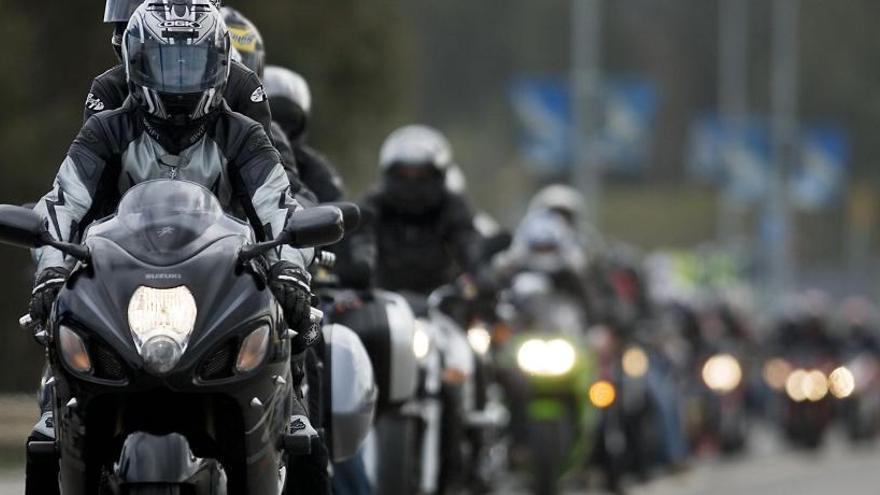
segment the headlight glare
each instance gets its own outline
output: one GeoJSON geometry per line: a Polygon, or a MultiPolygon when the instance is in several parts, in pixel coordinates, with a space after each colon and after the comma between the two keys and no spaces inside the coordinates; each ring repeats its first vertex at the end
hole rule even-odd
{"type": "Polygon", "coordinates": [[[84,343],[76,332],[64,325],[59,326],[59,344],[61,353],[64,360],[67,365],[76,372],[85,373],[91,373],[92,369],[92,365],[84,343]]]}
{"type": "Polygon", "coordinates": [[[650,364],[649,358],[646,352],[640,347],[636,346],[627,349],[622,356],[622,367],[625,374],[632,378],[641,378],[646,374],[649,368],[650,364]]]}
{"type": "Polygon", "coordinates": [[[707,360],[702,370],[702,377],[706,385],[712,390],[719,393],[729,393],[738,387],[742,379],[742,369],[737,359],[729,354],[716,354],[707,360]]]}
{"type": "Polygon", "coordinates": [[[517,354],[517,362],[520,368],[527,373],[540,376],[558,376],[566,374],[574,367],[576,360],[576,352],[572,344],[563,339],[555,339],[547,341],[539,339],[531,339],[524,342],[520,347],[517,354]]]}
{"type": "Polygon", "coordinates": [[[136,347],[151,371],[164,374],[172,370],[158,371],[169,366],[174,367],[185,350],[194,327],[197,315],[197,305],[191,292],[185,285],[167,289],[161,289],[139,286],[132,296],[128,306],[128,320],[133,339],[136,347]]]}
{"type": "Polygon", "coordinates": [[[484,325],[475,325],[468,330],[467,337],[469,343],[472,349],[479,355],[485,355],[488,351],[491,345],[491,335],[484,325]]]}
{"type": "Polygon", "coordinates": [[[241,346],[235,366],[237,372],[244,373],[251,371],[258,367],[263,361],[267,353],[268,349],[270,331],[269,327],[264,325],[250,333],[244,340],[241,346]]]}
{"type": "Polygon", "coordinates": [[[180,343],[187,341],[193,329],[197,314],[197,309],[194,297],[186,286],[181,286],[169,289],[157,289],[140,285],[133,295],[128,306],[128,315],[130,328],[135,339],[141,343],[145,342],[155,334],[167,335],[180,343]]]}
{"type": "Polygon", "coordinates": [[[836,369],[829,375],[828,379],[829,389],[834,396],[840,399],[846,398],[852,395],[856,388],[856,381],[854,375],[847,367],[841,366],[836,369]]]}
{"type": "Polygon", "coordinates": [[[430,338],[422,323],[417,320],[415,330],[413,336],[413,353],[417,359],[424,359],[429,354],[431,345],[430,338]]]}

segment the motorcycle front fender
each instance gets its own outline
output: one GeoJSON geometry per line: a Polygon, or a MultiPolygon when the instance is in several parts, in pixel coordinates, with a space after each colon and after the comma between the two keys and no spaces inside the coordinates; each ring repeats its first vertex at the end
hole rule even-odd
{"type": "Polygon", "coordinates": [[[119,485],[140,484],[177,484],[195,486],[194,493],[201,495],[226,495],[226,481],[224,472],[216,461],[208,459],[201,459],[194,456],[186,438],[178,433],[161,436],[138,432],[128,436],[124,443],[117,466],[116,475],[119,485]]]}

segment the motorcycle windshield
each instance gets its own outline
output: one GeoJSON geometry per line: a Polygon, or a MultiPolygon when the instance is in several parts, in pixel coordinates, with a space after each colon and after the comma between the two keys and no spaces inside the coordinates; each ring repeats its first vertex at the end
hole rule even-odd
{"type": "Polygon", "coordinates": [[[130,189],[121,199],[115,218],[97,226],[90,234],[110,239],[135,257],[150,264],[166,266],[188,259],[205,247],[221,238],[233,235],[248,235],[249,228],[225,215],[218,200],[209,190],[198,184],[179,180],[157,180],[140,184],[130,189]]]}

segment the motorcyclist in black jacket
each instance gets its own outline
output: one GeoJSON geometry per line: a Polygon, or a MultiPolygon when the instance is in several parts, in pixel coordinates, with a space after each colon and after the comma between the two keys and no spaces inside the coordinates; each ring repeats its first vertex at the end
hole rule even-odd
{"type": "MultiPolygon", "coordinates": [[[[121,59],[122,53],[122,38],[131,15],[145,0],[107,0],[105,11],[104,23],[115,24],[111,42],[115,52],[120,59],[120,63],[97,77],[93,81],[86,101],[83,118],[84,123],[96,113],[121,107],[129,93],[129,87],[124,66],[121,59]]],[[[247,116],[263,125],[268,130],[271,120],[271,114],[268,102],[259,77],[241,63],[235,62],[230,67],[229,76],[224,98],[232,110],[247,116]]],[[[220,0],[211,0],[216,7],[220,9],[220,0]]]]}
{"type": "MultiPolygon", "coordinates": [[[[231,109],[256,121],[262,125],[282,157],[282,163],[286,170],[295,195],[299,195],[302,187],[297,170],[295,155],[288,140],[278,139],[279,133],[272,131],[272,118],[267,96],[257,71],[250,68],[247,64],[257,59],[256,55],[262,54],[262,38],[258,38],[260,43],[253,42],[255,57],[238,59],[242,51],[234,52],[233,61],[230,66],[229,77],[225,93],[225,100],[231,109]]],[[[129,93],[124,65],[120,63],[95,78],[92,83],[86,99],[83,117],[83,123],[97,113],[121,107],[129,93]]],[[[121,61],[121,40],[131,14],[145,0],[107,0],[104,22],[114,24],[114,32],[111,38],[111,43],[115,52],[121,61]]],[[[306,192],[299,198],[310,202],[314,202],[311,194],[306,192]]],[[[242,40],[242,36],[232,36],[233,45],[242,40]]],[[[235,26],[239,28],[251,23],[242,17],[242,23],[235,26]]],[[[216,7],[220,8],[221,0],[211,0],[216,7]]]]}
{"type": "Polygon", "coordinates": [[[305,143],[311,111],[312,98],[308,83],[298,74],[286,68],[269,65],[262,76],[266,92],[269,99],[274,121],[292,146],[301,180],[306,187],[312,191],[320,202],[331,202],[341,200],[345,194],[342,178],[327,157],[305,143]]]}
{"type": "Polygon", "coordinates": [[[452,282],[461,275],[477,273],[480,244],[474,225],[472,210],[462,197],[449,192],[445,184],[445,174],[453,163],[451,146],[445,137],[437,131],[426,126],[412,125],[395,130],[383,144],[380,155],[381,182],[378,187],[363,198],[361,205],[369,220],[352,239],[356,259],[365,264],[364,273],[374,273],[376,286],[385,289],[426,295],[440,286],[452,282]]]}
{"type": "MultiPolygon", "coordinates": [[[[233,61],[254,74],[253,82],[261,85],[260,90],[265,99],[260,105],[260,113],[269,113],[268,102],[268,94],[260,82],[264,77],[266,53],[262,35],[256,26],[239,11],[230,7],[222,7],[221,11],[230,33],[233,61]]],[[[319,202],[315,194],[307,187],[303,187],[300,172],[301,167],[293,146],[286,136],[283,130],[270,114],[270,123],[261,122],[281,155],[283,164],[292,184],[298,184],[296,191],[296,198],[308,204],[315,204],[319,202]]]]}
{"type": "MultiPolygon", "coordinates": [[[[36,210],[45,217],[50,233],[59,240],[76,242],[90,222],[112,212],[122,194],[137,183],[158,178],[189,180],[210,188],[227,208],[238,207],[245,213],[259,239],[269,239],[282,230],[290,213],[300,207],[293,195],[279,155],[260,124],[230,109],[224,98],[230,71],[230,38],[219,11],[207,0],[166,0],[162,2],[146,2],[135,11],[120,42],[130,94],[120,109],[102,112],[90,118],[76,137],[55,179],[53,189],[37,203],[36,210]],[[190,22],[173,23],[182,18],[190,22]]],[[[310,278],[306,269],[312,258],[312,250],[300,250],[287,246],[267,256],[267,272],[270,286],[283,309],[286,323],[299,334],[292,341],[293,353],[300,355],[320,336],[310,321],[311,303],[310,278]]],[[[35,249],[37,273],[29,310],[34,321],[47,321],[55,299],[69,272],[70,260],[52,247],[35,249]]],[[[50,493],[57,465],[29,462],[27,493],[50,493]]],[[[296,405],[290,433],[317,438],[300,401],[294,401],[296,405]]],[[[51,410],[45,409],[32,438],[53,437],[51,410]]],[[[312,450],[326,466],[326,451],[320,448],[312,450]]],[[[318,482],[318,488],[327,487],[326,478],[318,482]]]]}

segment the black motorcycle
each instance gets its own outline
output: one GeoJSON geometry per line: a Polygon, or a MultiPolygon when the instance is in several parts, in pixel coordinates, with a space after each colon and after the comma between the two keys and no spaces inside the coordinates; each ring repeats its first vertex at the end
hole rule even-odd
{"type": "Polygon", "coordinates": [[[287,474],[287,456],[308,451],[310,445],[298,445],[286,431],[291,409],[290,330],[284,325],[281,311],[266,284],[263,254],[287,244],[300,248],[336,243],[344,233],[342,211],[335,207],[318,207],[295,212],[274,241],[255,243],[252,228],[224,212],[214,194],[198,184],[174,180],[158,180],[136,185],[122,198],[116,214],[89,226],[82,244],[62,243],[51,238],[40,215],[18,206],[0,206],[0,242],[27,248],[53,246],[77,261],[45,329],[35,328],[35,338],[46,346],[51,372],[48,385],[54,393],[55,442],[30,442],[29,455],[57,455],[60,462],[60,488],[62,494],[280,494],[296,473],[287,474]]]}

